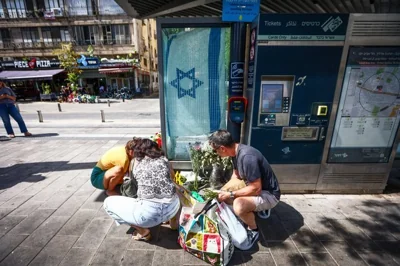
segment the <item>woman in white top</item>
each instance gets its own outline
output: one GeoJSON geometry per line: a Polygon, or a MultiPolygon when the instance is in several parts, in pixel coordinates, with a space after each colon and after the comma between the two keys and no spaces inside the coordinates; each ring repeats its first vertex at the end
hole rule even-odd
{"type": "Polygon", "coordinates": [[[150,228],[158,225],[169,220],[176,215],[180,207],[180,202],[175,190],[175,186],[171,178],[171,171],[169,163],[163,152],[156,143],[149,139],[139,138],[135,138],[127,143],[130,145],[129,149],[134,159],[133,175],[137,182],[138,187],[137,194],[137,198],[132,198],[121,196],[112,196],[107,198],[104,203],[104,208],[109,215],[113,218],[118,225],[123,223],[128,224],[136,229],[133,238],[136,240],[148,241],[151,239],[150,228]]]}

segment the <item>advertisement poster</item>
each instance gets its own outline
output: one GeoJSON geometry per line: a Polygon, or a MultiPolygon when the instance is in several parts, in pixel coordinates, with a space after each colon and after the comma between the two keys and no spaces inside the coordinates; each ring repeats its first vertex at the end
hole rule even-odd
{"type": "Polygon", "coordinates": [[[337,117],[328,158],[328,162],[366,163],[373,162],[388,162],[399,124],[400,94],[400,47],[354,47],[350,48],[338,111],[337,117]]]}

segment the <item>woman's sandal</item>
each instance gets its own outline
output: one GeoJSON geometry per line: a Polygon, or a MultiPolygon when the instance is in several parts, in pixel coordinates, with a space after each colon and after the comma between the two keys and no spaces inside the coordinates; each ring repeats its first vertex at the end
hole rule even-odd
{"type": "Polygon", "coordinates": [[[13,134],[9,134],[9,138],[15,138],[15,135],[13,134]]]}
{"type": "Polygon", "coordinates": [[[150,232],[147,234],[143,236],[136,232],[136,235],[132,235],[132,238],[137,241],[150,241],[152,236],[151,237],[151,232],[150,232]]]}
{"type": "Polygon", "coordinates": [[[30,137],[33,135],[29,132],[25,132],[27,133],[24,133],[25,137],[30,137]]]}

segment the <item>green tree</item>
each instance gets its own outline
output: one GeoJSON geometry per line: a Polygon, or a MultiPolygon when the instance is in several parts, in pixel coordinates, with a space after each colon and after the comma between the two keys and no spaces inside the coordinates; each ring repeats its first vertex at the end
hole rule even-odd
{"type": "Polygon", "coordinates": [[[87,49],[87,51],[90,57],[94,57],[94,47],[91,45],[89,45],[87,49]]]}
{"type": "Polygon", "coordinates": [[[78,60],[78,54],[74,51],[72,43],[63,43],[59,49],[57,49],[53,50],[53,54],[57,56],[60,63],[61,67],[63,67],[67,73],[68,78],[66,80],[70,82],[71,83],[70,88],[74,91],[78,90],[77,89],[77,85],[80,75],[83,71],[78,68],[77,58],[78,60]]]}

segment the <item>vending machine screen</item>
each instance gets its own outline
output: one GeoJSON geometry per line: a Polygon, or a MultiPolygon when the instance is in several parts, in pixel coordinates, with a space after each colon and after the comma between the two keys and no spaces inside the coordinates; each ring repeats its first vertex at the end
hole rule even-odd
{"type": "Polygon", "coordinates": [[[261,113],[282,113],[282,107],[283,93],[284,85],[282,84],[262,84],[262,100],[261,113]]]}

